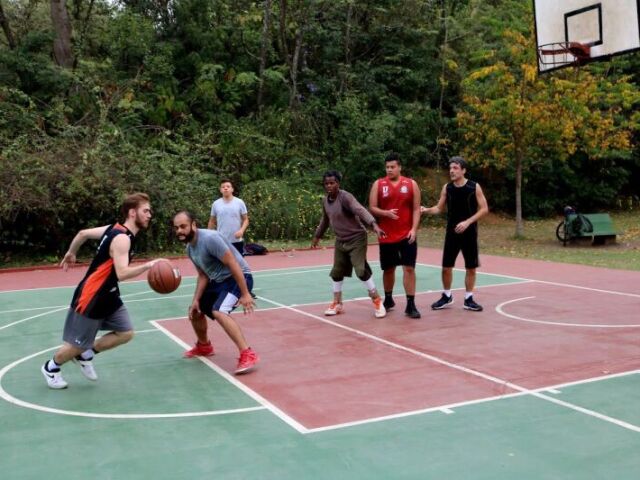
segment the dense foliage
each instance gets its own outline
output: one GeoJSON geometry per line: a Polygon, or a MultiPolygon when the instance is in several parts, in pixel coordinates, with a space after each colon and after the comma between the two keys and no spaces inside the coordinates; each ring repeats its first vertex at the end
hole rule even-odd
{"type": "Polygon", "coordinates": [[[516,211],[516,167],[503,140],[490,132],[505,132],[506,114],[518,107],[516,100],[484,86],[521,85],[530,79],[529,106],[557,113],[560,103],[566,119],[588,110],[627,140],[589,147],[590,134],[570,135],[564,122],[539,124],[535,118],[525,124],[535,135],[522,136],[524,161],[529,171],[522,189],[522,210],[525,215],[547,215],[568,202],[577,202],[583,210],[633,204],[640,190],[637,105],[640,58],[637,53],[575,72],[571,70],[533,80],[533,17],[529,0],[244,0],[224,1],[198,0],[0,0],[0,248],[4,251],[25,250],[59,253],[79,227],[112,221],[122,194],[136,189],[151,193],[156,218],[147,247],[166,248],[171,212],[187,207],[205,218],[221,177],[230,177],[240,186],[252,216],[251,238],[310,237],[319,210],[320,176],[325,168],[338,168],[344,175],[343,186],[364,201],[371,182],[384,173],[382,158],[391,149],[401,153],[408,174],[442,170],[448,156],[464,151],[475,163],[470,175],[483,181],[493,209],[516,211]],[[581,84],[589,84],[589,95],[552,95],[546,86],[573,91],[581,84]],[[67,8],[52,10],[50,3],[61,4],[67,8]],[[470,128],[475,118],[484,128],[470,128]]]}

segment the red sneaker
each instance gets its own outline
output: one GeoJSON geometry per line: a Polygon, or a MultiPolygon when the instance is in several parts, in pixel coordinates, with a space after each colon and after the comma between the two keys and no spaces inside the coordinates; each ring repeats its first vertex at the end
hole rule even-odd
{"type": "Polygon", "coordinates": [[[184,352],[183,357],[186,358],[192,358],[198,356],[210,356],[214,355],[214,349],[212,344],[210,341],[207,343],[201,343],[197,341],[194,347],[189,350],[184,352]]]}
{"type": "Polygon", "coordinates": [[[238,363],[235,373],[236,375],[250,372],[254,369],[259,360],[258,356],[251,348],[247,348],[241,352],[238,363]]]}

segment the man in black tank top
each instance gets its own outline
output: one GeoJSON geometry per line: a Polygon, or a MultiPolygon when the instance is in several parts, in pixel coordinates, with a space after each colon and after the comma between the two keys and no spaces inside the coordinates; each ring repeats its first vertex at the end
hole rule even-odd
{"type": "Polygon", "coordinates": [[[75,290],[67,316],[63,332],[63,344],[56,352],[40,369],[51,389],[62,389],[68,386],[62,375],[60,366],[71,360],[79,365],[83,375],[90,380],[98,380],[92,361],[95,354],[118,346],[128,342],[133,336],[133,329],[127,310],[120,297],[118,282],[135,277],[149,270],[159,260],[154,260],[135,266],[130,265],[136,233],[148,227],[151,217],[151,209],[148,196],[143,193],[134,193],[125,198],[120,210],[124,220],[120,223],[82,230],[74,237],[68,250],[60,264],[66,270],[69,264],[75,263],[78,250],[88,240],[97,240],[99,244],[93,260],[85,276],[75,290]],[[110,331],[96,340],[99,330],[110,331]]]}
{"type": "Polygon", "coordinates": [[[476,270],[479,265],[477,231],[477,221],[488,213],[487,201],[479,184],[465,178],[467,163],[462,157],[452,157],[449,162],[449,171],[451,182],[444,186],[437,205],[429,208],[421,207],[421,213],[432,214],[440,214],[446,206],[447,212],[447,223],[442,262],[442,274],[443,292],[441,298],[432,304],[432,309],[438,310],[454,303],[451,291],[452,279],[452,271],[458,254],[462,251],[465,262],[465,293],[464,308],[473,311],[482,311],[482,306],[476,303],[473,298],[476,276],[476,270]]]}

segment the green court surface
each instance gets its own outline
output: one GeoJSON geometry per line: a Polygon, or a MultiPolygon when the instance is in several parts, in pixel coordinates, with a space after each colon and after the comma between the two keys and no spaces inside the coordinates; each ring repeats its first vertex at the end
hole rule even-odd
{"type": "MultiPolygon", "coordinates": [[[[640,378],[638,369],[586,381],[577,381],[534,392],[523,391],[379,419],[303,433],[295,429],[243,388],[202,361],[181,359],[183,347],[150,322],[184,317],[193,293],[194,278],[186,278],[175,293],[161,296],[150,291],[146,282],[123,283],[120,288],[138,333],[130,344],[96,357],[99,382],[88,382],[74,365],[65,365],[63,370],[70,388],[58,392],[47,388],[39,368],[59,344],[66,308],[73,288],[53,288],[0,292],[0,476],[5,479],[179,479],[205,476],[218,479],[533,479],[599,479],[634,480],[640,478],[640,378]]],[[[327,265],[255,272],[257,307],[278,320],[278,306],[316,306],[320,315],[330,295],[327,265]]],[[[418,265],[419,297],[431,290],[430,301],[439,296],[440,268],[418,265]]],[[[478,273],[478,289],[525,283],[523,279],[478,273]]],[[[362,283],[353,279],[345,281],[345,299],[363,298],[362,283]]],[[[411,388],[411,378],[407,378],[406,396],[421,396],[424,392],[411,388]]],[[[252,320],[239,314],[244,330],[251,336],[252,320]]],[[[464,272],[455,271],[454,288],[462,288],[464,272]]],[[[217,325],[211,326],[219,342],[228,342],[217,325]]],[[[376,361],[374,354],[358,359],[363,362],[376,361]]],[[[462,330],[452,329],[451,343],[462,330]]],[[[464,364],[467,360],[452,358],[448,361],[464,364]]],[[[384,378],[372,378],[370,382],[384,382],[384,378]]]]}

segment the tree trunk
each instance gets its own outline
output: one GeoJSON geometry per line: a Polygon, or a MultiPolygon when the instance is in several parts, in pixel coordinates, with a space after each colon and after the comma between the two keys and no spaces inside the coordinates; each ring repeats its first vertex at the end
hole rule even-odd
{"type": "Polygon", "coordinates": [[[344,50],[345,54],[344,58],[345,64],[342,70],[341,75],[341,81],[339,89],[339,97],[343,94],[346,88],[347,84],[348,73],[350,69],[352,60],[351,55],[351,27],[353,12],[353,3],[349,2],[348,6],[346,22],[344,45],[344,50]]]}
{"type": "Polygon", "coordinates": [[[71,37],[72,29],[67,10],[65,0],[50,0],[51,13],[51,17],[55,35],[53,46],[56,63],[63,68],[71,69],[74,64],[74,59],[71,44],[71,37]]]}
{"type": "Polygon", "coordinates": [[[291,89],[289,104],[290,109],[298,103],[297,82],[298,67],[299,61],[300,51],[302,47],[303,37],[303,31],[304,25],[300,25],[296,34],[296,38],[293,56],[290,69],[291,89]]]}
{"type": "Polygon", "coordinates": [[[16,43],[12,32],[7,18],[5,15],[3,7],[1,0],[0,1],[0,25],[1,25],[7,40],[9,48],[12,50],[16,48],[16,43]]]}
{"type": "Polygon", "coordinates": [[[521,149],[516,148],[516,161],[515,184],[516,219],[516,228],[515,233],[516,237],[522,237],[524,234],[522,211],[522,185],[523,165],[523,161],[521,149]]]}
{"type": "Polygon", "coordinates": [[[268,49],[270,38],[271,0],[265,0],[264,3],[263,24],[259,70],[259,81],[257,101],[258,111],[261,111],[263,107],[264,83],[264,72],[266,68],[268,49]]]}

